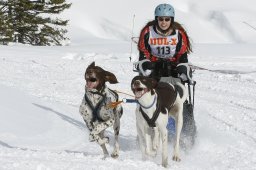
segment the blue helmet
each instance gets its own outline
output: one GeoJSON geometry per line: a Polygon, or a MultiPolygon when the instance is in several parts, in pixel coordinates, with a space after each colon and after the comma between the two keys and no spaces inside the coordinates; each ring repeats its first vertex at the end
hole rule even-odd
{"type": "Polygon", "coordinates": [[[173,18],[175,17],[175,12],[173,6],[172,6],[168,4],[162,4],[158,5],[155,9],[155,17],[164,16],[174,17],[173,18]]]}

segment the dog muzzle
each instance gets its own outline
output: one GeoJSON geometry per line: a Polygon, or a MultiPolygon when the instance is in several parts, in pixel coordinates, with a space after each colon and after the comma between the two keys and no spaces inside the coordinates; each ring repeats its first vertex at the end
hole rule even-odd
{"type": "Polygon", "coordinates": [[[138,87],[140,88],[134,88],[133,90],[135,95],[135,99],[139,99],[140,98],[146,93],[149,91],[147,88],[142,88],[138,87]]]}

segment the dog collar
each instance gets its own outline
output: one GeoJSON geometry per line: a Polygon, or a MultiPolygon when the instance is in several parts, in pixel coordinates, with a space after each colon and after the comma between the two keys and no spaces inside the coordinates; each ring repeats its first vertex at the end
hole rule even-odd
{"type": "Polygon", "coordinates": [[[156,96],[155,94],[153,102],[151,102],[153,103],[148,106],[143,106],[137,99],[137,102],[142,108],[147,109],[151,108],[155,103],[156,101],[156,96]]]}

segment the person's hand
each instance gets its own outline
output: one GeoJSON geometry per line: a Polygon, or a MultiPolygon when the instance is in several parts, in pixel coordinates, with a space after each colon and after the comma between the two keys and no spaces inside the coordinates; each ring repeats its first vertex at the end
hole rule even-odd
{"type": "Polygon", "coordinates": [[[150,61],[147,61],[143,63],[142,62],[142,66],[143,70],[151,70],[155,69],[155,63],[154,63],[150,61]]]}
{"type": "Polygon", "coordinates": [[[187,82],[191,84],[193,84],[194,81],[192,79],[192,71],[189,65],[187,64],[189,63],[181,63],[179,64],[178,64],[176,68],[177,68],[178,75],[183,82],[187,82]]]}
{"type": "Polygon", "coordinates": [[[152,71],[149,68],[153,67],[150,65],[151,61],[147,59],[146,59],[133,63],[135,68],[144,76],[146,76],[150,75],[152,71]]]}

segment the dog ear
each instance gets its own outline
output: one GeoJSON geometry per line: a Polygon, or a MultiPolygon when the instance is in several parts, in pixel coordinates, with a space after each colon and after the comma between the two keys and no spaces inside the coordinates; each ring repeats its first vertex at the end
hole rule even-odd
{"type": "Polygon", "coordinates": [[[92,62],[86,69],[85,73],[89,72],[87,71],[94,68],[95,68],[95,62],[92,62]]]}
{"type": "Polygon", "coordinates": [[[107,71],[104,71],[104,76],[106,82],[107,80],[110,84],[114,84],[118,83],[116,76],[112,73],[107,71]]]}
{"type": "Polygon", "coordinates": [[[153,78],[151,78],[151,80],[152,88],[156,88],[158,84],[157,80],[153,78]]]}
{"type": "Polygon", "coordinates": [[[157,87],[158,83],[156,79],[152,78],[150,78],[151,86],[151,95],[154,95],[155,93],[153,89],[155,89],[157,87]]]}
{"type": "Polygon", "coordinates": [[[85,71],[84,78],[86,78],[86,73],[91,69],[95,68],[95,62],[93,61],[86,69],[85,71]]]}
{"type": "Polygon", "coordinates": [[[95,61],[94,61],[86,68],[95,67],[95,61]]]}

